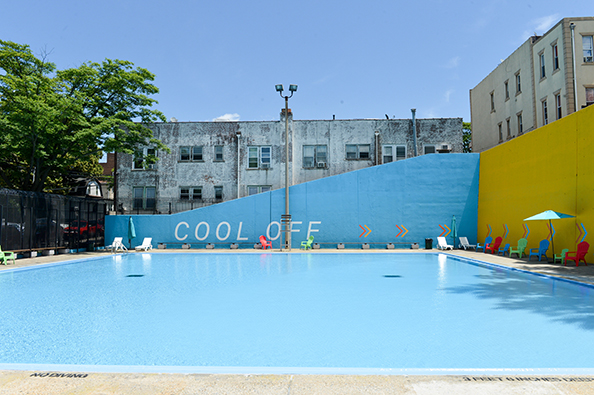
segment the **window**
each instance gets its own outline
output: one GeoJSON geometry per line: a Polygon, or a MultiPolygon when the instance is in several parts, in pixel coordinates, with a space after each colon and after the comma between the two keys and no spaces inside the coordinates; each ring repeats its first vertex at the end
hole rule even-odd
{"type": "Polygon", "coordinates": [[[556,114],[556,118],[557,120],[562,118],[562,114],[561,97],[560,93],[556,94],[555,93],[555,98],[556,114]]]}
{"type": "Polygon", "coordinates": [[[202,188],[203,187],[200,186],[196,187],[180,187],[180,200],[201,200],[202,198],[202,188]]]}
{"type": "Polygon", "coordinates": [[[545,58],[544,51],[539,54],[540,68],[540,78],[542,79],[546,77],[545,60],[545,58]]]}
{"type": "Polygon", "coordinates": [[[223,198],[223,186],[215,186],[214,189],[215,196],[215,200],[222,200],[223,198]]]}
{"type": "Polygon", "coordinates": [[[271,186],[248,186],[248,196],[254,195],[259,193],[266,192],[271,190],[271,186]]]}
{"type": "Polygon", "coordinates": [[[424,150],[424,154],[429,154],[436,153],[436,149],[435,145],[424,145],[423,150],[424,150]]]}
{"type": "Polygon", "coordinates": [[[510,139],[511,137],[511,131],[510,122],[510,118],[506,119],[506,127],[507,135],[507,139],[510,139]]]}
{"type": "Polygon", "coordinates": [[[201,162],[203,161],[203,146],[180,146],[180,154],[179,161],[182,161],[186,162],[190,161],[201,162]]]}
{"type": "Polygon", "coordinates": [[[593,37],[594,36],[590,35],[588,36],[584,36],[582,37],[583,49],[583,62],[587,63],[591,63],[594,62],[593,52],[593,48],[594,44],[593,41],[593,37]]]}
{"type": "Polygon", "coordinates": [[[303,145],[303,168],[327,168],[327,145],[303,145]]]}
{"type": "Polygon", "coordinates": [[[133,210],[154,210],[156,206],[156,198],[155,200],[156,192],[156,187],[133,187],[133,210]]]}
{"type": "Polygon", "coordinates": [[[498,126],[499,142],[502,142],[503,140],[502,127],[502,123],[499,123],[498,126]]]}
{"type": "Polygon", "coordinates": [[[586,99],[586,106],[588,106],[594,104],[594,87],[587,87],[586,89],[585,87],[586,99]]]}
{"type": "Polygon", "coordinates": [[[192,160],[195,161],[203,161],[203,147],[201,146],[194,146],[192,149],[192,160]]]}
{"type": "Polygon", "coordinates": [[[552,46],[553,62],[553,70],[558,70],[559,68],[558,46],[557,44],[553,44],[552,46]]]}
{"type": "Polygon", "coordinates": [[[382,163],[388,163],[399,160],[406,159],[406,145],[383,145],[382,148],[383,155],[383,159],[382,163]]]}
{"type": "Polygon", "coordinates": [[[151,157],[156,157],[156,150],[153,148],[145,148],[137,151],[134,155],[133,164],[133,170],[138,170],[155,169],[155,164],[152,163],[147,165],[146,162],[147,162],[146,157],[150,156],[151,157]]]}
{"type": "Polygon", "coordinates": [[[248,146],[248,168],[253,169],[269,169],[271,162],[271,146],[248,146]]]}
{"type": "Polygon", "coordinates": [[[186,146],[182,146],[181,148],[180,146],[180,161],[189,161],[190,159],[190,147],[186,146]]]}
{"type": "Polygon", "coordinates": [[[509,81],[505,81],[504,85],[505,91],[505,99],[508,100],[509,100],[510,96],[509,98],[509,81]]]}
{"type": "Polygon", "coordinates": [[[548,123],[548,114],[547,101],[545,98],[542,102],[543,123],[543,125],[547,125],[548,123]]]}
{"type": "Polygon", "coordinates": [[[515,77],[516,77],[516,95],[521,93],[521,80],[520,73],[518,72],[515,77]]]}
{"type": "Polygon", "coordinates": [[[223,146],[221,145],[215,145],[214,148],[215,158],[214,156],[214,161],[223,161],[223,146]]]}
{"type": "Polygon", "coordinates": [[[346,160],[365,159],[369,159],[370,149],[370,144],[358,144],[360,145],[352,144],[346,144],[346,160]]]}
{"type": "Polygon", "coordinates": [[[523,132],[523,126],[522,113],[518,113],[520,114],[517,114],[518,134],[519,135],[521,135],[523,132]]]}
{"type": "Polygon", "coordinates": [[[495,110],[495,109],[494,92],[491,92],[490,95],[491,111],[492,112],[496,111],[495,110]]]}

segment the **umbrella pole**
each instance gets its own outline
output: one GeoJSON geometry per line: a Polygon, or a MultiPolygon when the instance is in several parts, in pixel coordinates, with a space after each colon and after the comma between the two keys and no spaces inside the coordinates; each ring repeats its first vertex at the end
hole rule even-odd
{"type": "Polygon", "coordinates": [[[551,220],[549,219],[549,220],[551,239],[552,248],[553,260],[555,255],[554,248],[553,231],[553,229],[551,224],[551,220]]]}

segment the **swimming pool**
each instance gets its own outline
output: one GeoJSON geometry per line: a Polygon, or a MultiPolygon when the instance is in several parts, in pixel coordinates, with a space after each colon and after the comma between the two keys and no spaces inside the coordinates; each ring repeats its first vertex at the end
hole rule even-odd
{"type": "Polygon", "coordinates": [[[326,254],[227,254],[158,253],[113,255],[104,258],[41,266],[27,270],[7,270],[0,273],[1,316],[0,368],[63,365],[110,367],[116,370],[164,371],[235,372],[246,366],[250,372],[304,371],[385,372],[511,369],[593,369],[594,342],[590,341],[594,331],[593,288],[577,284],[482,264],[443,254],[374,253],[326,254]]]}

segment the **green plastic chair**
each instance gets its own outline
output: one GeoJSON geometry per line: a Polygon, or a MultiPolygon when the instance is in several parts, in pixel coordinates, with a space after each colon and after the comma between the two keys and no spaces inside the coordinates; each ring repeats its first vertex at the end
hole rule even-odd
{"type": "Polygon", "coordinates": [[[314,239],[314,236],[312,235],[310,236],[309,236],[308,240],[304,241],[301,242],[301,244],[300,248],[304,248],[305,250],[310,249],[312,248],[312,244],[314,239]]]}
{"type": "Polygon", "coordinates": [[[527,245],[527,239],[523,238],[522,238],[518,240],[518,244],[517,247],[510,247],[509,251],[509,255],[510,259],[513,253],[517,254],[519,258],[522,258],[522,254],[523,255],[527,245]]]}
{"type": "Polygon", "coordinates": [[[563,249],[560,255],[555,254],[554,257],[554,262],[552,263],[556,263],[558,261],[563,264],[565,256],[569,250],[570,249],[563,249]]]}
{"type": "Polygon", "coordinates": [[[7,261],[10,259],[13,259],[13,264],[17,263],[15,261],[15,257],[14,252],[2,251],[1,246],[0,247],[0,262],[1,260],[2,264],[7,265],[7,261]]]}

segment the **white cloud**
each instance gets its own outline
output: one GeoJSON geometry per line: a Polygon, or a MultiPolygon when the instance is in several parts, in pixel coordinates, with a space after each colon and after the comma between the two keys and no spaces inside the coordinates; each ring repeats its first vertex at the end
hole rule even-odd
{"type": "Polygon", "coordinates": [[[529,22],[528,30],[524,31],[522,39],[523,41],[527,40],[530,36],[535,35],[541,35],[548,31],[551,27],[561,19],[558,13],[542,17],[533,20],[529,22]]]}
{"type": "Polygon", "coordinates": [[[239,121],[240,117],[240,115],[236,113],[232,114],[230,114],[228,113],[214,119],[213,118],[213,122],[230,122],[239,121]]]}
{"type": "Polygon", "coordinates": [[[453,89],[449,89],[451,90],[447,90],[444,94],[444,98],[446,103],[448,103],[450,102],[450,98],[454,91],[453,89]]]}
{"type": "Polygon", "coordinates": [[[455,56],[457,57],[452,58],[446,63],[444,67],[450,69],[458,67],[460,61],[460,57],[459,56],[455,56]]]}

